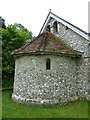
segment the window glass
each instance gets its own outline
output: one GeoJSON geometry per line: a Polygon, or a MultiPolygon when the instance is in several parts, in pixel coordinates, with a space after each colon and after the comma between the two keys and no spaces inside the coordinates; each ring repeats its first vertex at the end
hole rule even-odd
{"type": "Polygon", "coordinates": [[[50,25],[47,26],[47,31],[50,32],[51,30],[50,29],[50,25]]]}
{"type": "Polygon", "coordinates": [[[56,33],[58,32],[58,27],[57,22],[56,20],[53,24],[53,32],[56,33]]]}
{"type": "Polygon", "coordinates": [[[46,70],[50,70],[51,64],[51,62],[49,58],[47,59],[46,60],[46,70]]]}

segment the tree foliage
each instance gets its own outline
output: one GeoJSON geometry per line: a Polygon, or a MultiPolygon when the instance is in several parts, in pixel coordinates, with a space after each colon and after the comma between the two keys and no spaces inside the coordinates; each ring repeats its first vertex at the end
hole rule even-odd
{"type": "Polygon", "coordinates": [[[6,27],[2,28],[2,78],[5,79],[13,79],[14,75],[14,58],[11,54],[12,50],[13,52],[14,50],[19,48],[24,45],[29,41],[32,40],[33,36],[32,38],[32,32],[28,30],[23,26],[20,24],[15,23],[14,25],[9,25],[6,27]]]}

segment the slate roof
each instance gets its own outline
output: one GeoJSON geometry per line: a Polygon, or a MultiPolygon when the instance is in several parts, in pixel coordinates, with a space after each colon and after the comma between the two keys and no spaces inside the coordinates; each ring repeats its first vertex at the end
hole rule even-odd
{"type": "Polygon", "coordinates": [[[13,55],[17,55],[30,54],[63,54],[73,56],[78,56],[82,55],[78,52],[74,50],[69,47],[64,43],[63,43],[61,39],[59,39],[51,33],[49,32],[45,32],[41,34],[32,41],[27,44],[24,46],[20,48],[15,50],[16,51],[12,52],[13,55]]]}

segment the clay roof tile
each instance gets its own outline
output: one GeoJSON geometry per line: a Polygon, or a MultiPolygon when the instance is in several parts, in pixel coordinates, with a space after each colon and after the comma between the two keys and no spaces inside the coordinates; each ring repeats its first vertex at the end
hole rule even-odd
{"type": "Polygon", "coordinates": [[[32,41],[24,46],[18,49],[11,53],[14,55],[27,54],[39,53],[43,51],[45,53],[50,53],[61,54],[59,53],[64,54],[70,55],[77,56],[81,54],[67,46],[65,43],[63,43],[61,39],[59,39],[51,33],[49,32],[45,32],[41,34],[32,41]]]}

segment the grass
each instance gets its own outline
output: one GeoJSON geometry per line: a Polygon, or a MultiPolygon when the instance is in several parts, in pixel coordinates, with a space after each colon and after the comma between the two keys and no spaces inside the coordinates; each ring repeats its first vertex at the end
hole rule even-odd
{"type": "Polygon", "coordinates": [[[46,106],[41,106],[29,105],[25,105],[13,102],[11,98],[12,92],[11,90],[7,91],[3,91],[2,94],[2,102],[3,100],[2,109],[2,117],[5,118],[88,118],[88,102],[86,101],[77,101],[73,103],[68,104],[70,105],[62,106],[58,105],[45,107],[46,106]]]}

